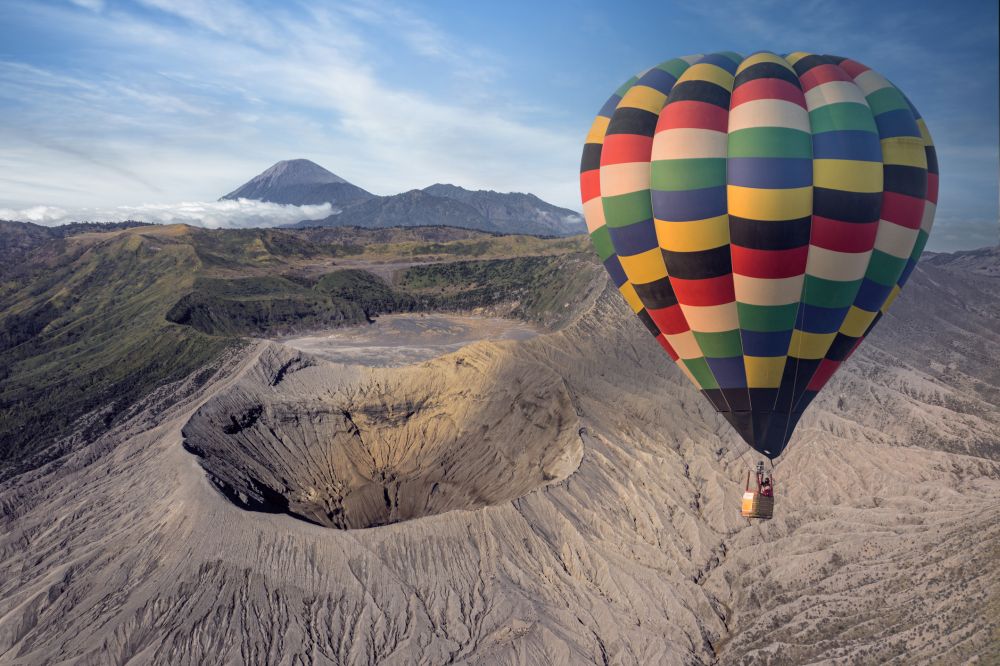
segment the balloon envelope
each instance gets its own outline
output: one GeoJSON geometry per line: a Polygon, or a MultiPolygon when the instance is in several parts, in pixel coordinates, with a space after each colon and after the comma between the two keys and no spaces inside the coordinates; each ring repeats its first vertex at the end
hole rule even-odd
{"type": "Polygon", "coordinates": [[[584,213],[594,247],[625,300],[669,356],[752,448],[773,459],[784,450],[803,411],[879,320],[905,284],[927,242],[937,198],[938,172],[935,151],[924,121],[903,93],[877,72],[849,58],[798,52],[782,56],[763,51],[746,57],[728,52],[671,59],[628,80],[605,102],[591,128],[583,150],[580,179],[584,213]]]}

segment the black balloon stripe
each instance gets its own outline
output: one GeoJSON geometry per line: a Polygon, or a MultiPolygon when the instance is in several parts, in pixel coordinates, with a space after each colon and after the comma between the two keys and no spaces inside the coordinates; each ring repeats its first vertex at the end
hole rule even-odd
{"type": "Polygon", "coordinates": [[[692,80],[679,83],[672,89],[669,97],[668,104],[684,101],[697,101],[716,105],[728,111],[731,97],[731,92],[713,82],[702,80],[692,80]]]}
{"type": "Polygon", "coordinates": [[[818,187],[813,187],[813,213],[818,216],[841,221],[855,223],[868,223],[878,220],[881,209],[882,199],[882,192],[868,193],[861,193],[818,187]]]}
{"type": "Polygon", "coordinates": [[[800,77],[810,70],[818,66],[827,64],[838,65],[844,59],[825,55],[818,55],[814,54],[805,56],[797,61],[793,66],[797,75],[800,77]]]}
{"type": "Polygon", "coordinates": [[[739,73],[735,78],[734,85],[734,89],[747,82],[758,79],[765,78],[779,79],[788,82],[801,89],[801,84],[796,74],[786,67],[774,62],[762,62],[751,66],[739,73]]]}
{"type": "Polygon", "coordinates": [[[645,309],[642,309],[637,315],[638,317],[646,327],[649,332],[654,336],[658,336],[660,332],[657,326],[645,309]]]}
{"type": "Polygon", "coordinates": [[[669,307],[677,304],[677,299],[669,280],[670,279],[665,277],[650,283],[640,284],[633,284],[634,287],[642,302],[646,307],[657,310],[669,307]]]}
{"type": "Polygon", "coordinates": [[[884,190],[923,199],[927,193],[927,183],[926,170],[922,168],[903,165],[883,164],[884,190]]]}
{"type": "Polygon", "coordinates": [[[624,107],[616,110],[609,124],[606,135],[628,134],[653,137],[658,119],[658,115],[643,109],[624,107]]]}
{"type": "Polygon", "coordinates": [[[689,252],[682,252],[662,250],[668,273],[673,278],[692,280],[720,277],[732,273],[731,254],[729,245],[722,246],[708,250],[689,252]]]}
{"type": "Polygon", "coordinates": [[[811,217],[779,221],[760,221],[729,215],[729,223],[731,243],[736,246],[759,250],[786,250],[804,246],[809,244],[811,227],[811,217]]]}

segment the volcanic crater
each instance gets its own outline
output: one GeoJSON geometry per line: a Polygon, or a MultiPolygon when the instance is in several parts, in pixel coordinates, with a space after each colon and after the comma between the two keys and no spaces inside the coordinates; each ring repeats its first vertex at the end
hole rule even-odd
{"type": "Polygon", "coordinates": [[[417,366],[383,369],[331,363],[275,342],[230,390],[206,402],[182,428],[184,447],[197,457],[212,482],[227,498],[244,509],[285,514],[329,528],[352,529],[382,526],[458,509],[472,510],[513,500],[547,484],[564,479],[578,467],[583,450],[578,419],[562,379],[543,366],[501,354],[489,343],[479,343],[417,366]]]}

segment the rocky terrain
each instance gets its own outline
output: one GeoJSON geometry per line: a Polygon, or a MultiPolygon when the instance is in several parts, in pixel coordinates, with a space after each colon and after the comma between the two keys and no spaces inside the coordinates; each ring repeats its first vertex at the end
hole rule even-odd
{"type": "Polygon", "coordinates": [[[594,265],[564,324],[529,340],[478,343],[416,365],[388,369],[336,364],[269,340],[228,351],[204,378],[175,381],[150,395],[100,439],[0,484],[0,663],[316,663],[916,664],[995,663],[1000,657],[1000,578],[1000,310],[991,259],[941,255],[921,266],[887,318],[814,403],[776,469],[776,519],[748,525],[736,512],[749,457],[739,440],[662,354],[594,265]]]}

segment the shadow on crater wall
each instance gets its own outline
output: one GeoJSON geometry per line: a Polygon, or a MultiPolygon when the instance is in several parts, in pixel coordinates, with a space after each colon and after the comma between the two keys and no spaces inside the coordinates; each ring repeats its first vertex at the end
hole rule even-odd
{"type": "Polygon", "coordinates": [[[365,369],[321,363],[278,344],[265,349],[256,365],[230,391],[205,404],[183,428],[184,447],[198,458],[214,484],[234,503],[249,510],[288,514],[319,525],[342,529],[375,527],[458,509],[470,510],[511,500],[574,472],[583,454],[576,415],[562,381],[543,366],[509,359],[504,351],[492,345],[479,345],[422,365],[395,369],[365,369]]]}

